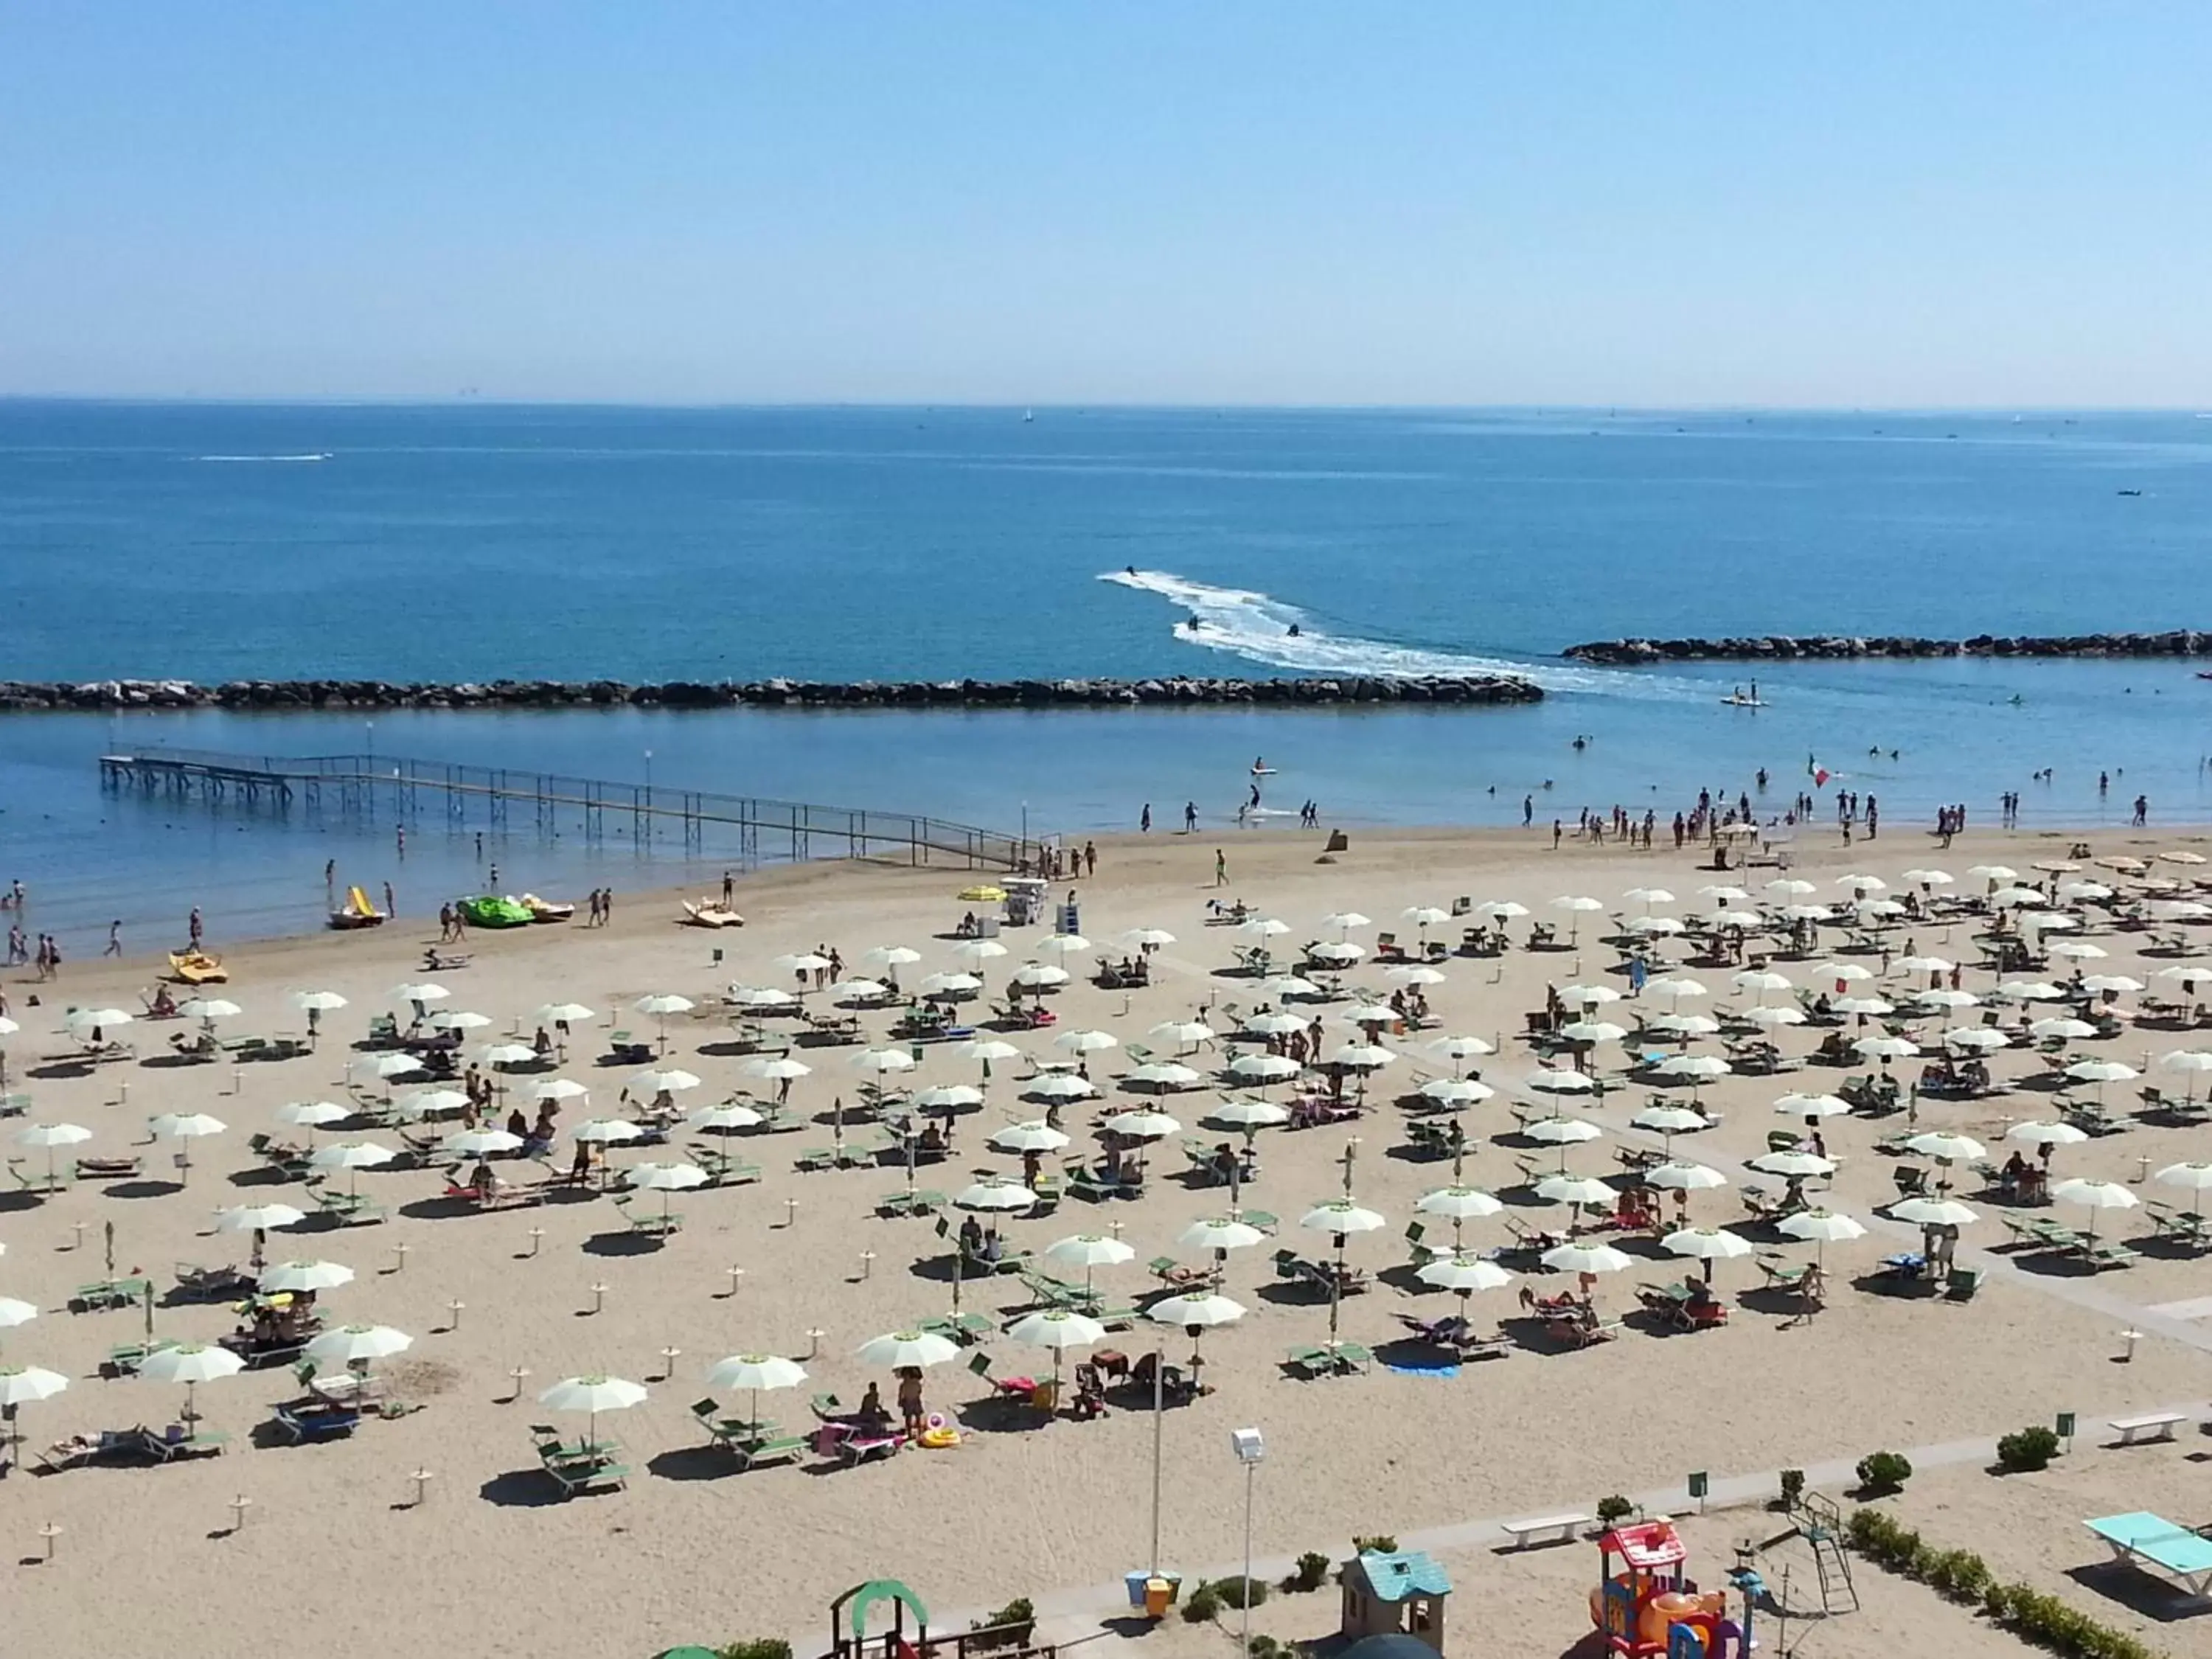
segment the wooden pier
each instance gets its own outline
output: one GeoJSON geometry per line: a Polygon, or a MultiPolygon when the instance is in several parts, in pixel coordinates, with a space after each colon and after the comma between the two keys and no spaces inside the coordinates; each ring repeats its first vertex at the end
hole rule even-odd
{"type": "Polygon", "coordinates": [[[631,839],[642,845],[666,829],[678,830],[685,850],[703,849],[709,833],[733,831],[739,856],[750,861],[842,857],[1010,871],[1026,863],[1036,846],[1019,837],[927,817],[754,798],[386,756],[252,757],[207,751],[156,748],[100,757],[103,788],[284,813],[336,810],[368,816],[387,809],[410,821],[434,811],[458,828],[478,808],[488,828],[507,830],[526,812],[540,832],[554,836],[574,829],[592,842],[605,838],[609,815],[629,819],[631,839]]]}

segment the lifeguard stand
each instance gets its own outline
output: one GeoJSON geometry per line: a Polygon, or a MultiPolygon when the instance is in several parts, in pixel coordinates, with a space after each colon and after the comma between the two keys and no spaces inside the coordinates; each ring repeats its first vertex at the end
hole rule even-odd
{"type": "Polygon", "coordinates": [[[1348,1642],[1378,1634],[1406,1634],[1440,1654],[1443,1645],[1444,1603],[1452,1589],[1447,1574],[1431,1557],[1421,1552],[1362,1552],[1345,1565],[1341,1571],[1341,1634],[1348,1642]]]}

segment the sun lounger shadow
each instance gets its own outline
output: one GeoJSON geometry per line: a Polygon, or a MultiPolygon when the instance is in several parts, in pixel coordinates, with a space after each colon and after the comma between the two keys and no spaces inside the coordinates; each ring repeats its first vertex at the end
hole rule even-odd
{"type": "Polygon", "coordinates": [[[1747,1287],[1737,1293],[1737,1301],[1747,1310],[1776,1316],[1794,1316],[1801,1315],[1803,1311],[1798,1292],[1793,1288],[1778,1285],[1747,1287]]]}
{"type": "Polygon", "coordinates": [[[93,1075],[97,1068],[88,1060],[67,1059],[46,1061],[23,1068],[22,1075],[29,1079],[52,1080],[79,1079],[93,1075]]]}
{"type": "Polygon", "coordinates": [[[666,1239],[661,1235],[627,1231],[607,1231],[592,1235],[582,1243],[581,1249],[587,1255],[602,1257],[622,1257],[638,1256],[657,1253],[664,1247],[666,1239]]]}

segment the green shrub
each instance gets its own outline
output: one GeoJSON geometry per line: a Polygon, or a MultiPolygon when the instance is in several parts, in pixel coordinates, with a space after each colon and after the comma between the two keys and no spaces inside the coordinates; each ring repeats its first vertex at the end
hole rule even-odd
{"type": "Polygon", "coordinates": [[[716,1659],[792,1659],[793,1650],[789,1642],[784,1639],[756,1638],[732,1642],[715,1650],[716,1659]]]}
{"type": "Polygon", "coordinates": [[[1234,1608],[1242,1608],[1247,1606],[1256,1607],[1263,1604],[1267,1597],[1269,1588],[1263,1580],[1237,1577],[1212,1582],[1209,1586],[1224,1605],[1234,1608]]]}
{"type": "Polygon", "coordinates": [[[1187,1623],[1201,1623],[1214,1620],[1221,1610],[1222,1600],[1212,1584],[1202,1581],[1185,1595],[1182,1601],[1182,1616],[1187,1623]]]}
{"type": "Polygon", "coordinates": [[[1596,1504],[1596,1518],[1601,1525],[1611,1527],[1633,1513],[1635,1506],[1626,1496],[1615,1494],[1603,1498],[1596,1504]]]}
{"type": "Polygon", "coordinates": [[[1325,1583],[1333,1564],[1327,1554],[1318,1552],[1305,1552],[1299,1556],[1294,1571],[1283,1581],[1282,1588],[1286,1591],[1308,1592],[1318,1589],[1325,1583]]]}
{"type": "Polygon", "coordinates": [[[1801,1501],[1806,1485],[1806,1477],[1804,1470],[1793,1468],[1781,1470],[1779,1479],[1781,1503],[1784,1510],[1795,1509],[1801,1501]]]}
{"type": "Polygon", "coordinates": [[[1291,1650],[1272,1636],[1256,1633],[1249,1638],[1249,1650],[1251,1659],[1285,1659],[1291,1650]]]}
{"type": "Polygon", "coordinates": [[[1912,1467],[1908,1458],[1901,1454],[1882,1450],[1870,1454],[1858,1462],[1856,1471],[1862,1489],[1869,1492],[1893,1492],[1900,1489],[1912,1474],[1912,1467]]]}
{"type": "Polygon", "coordinates": [[[1035,1623],[1034,1606],[1029,1598],[1018,1598],[970,1626],[971,1631],[990,1632],[981,1638],[970,1638],[968,1647],[987,1649],[1006,1646],[1027,1647],[1035,1623]]]}
{"type": "Polygon", "coordinates": [[[1394,1535],[1355,1536],[1352,1540],[1355,1553],[1395,1553],[1398,1548],[1398,1542],[1394,1535]]]}
{"type": "Polygon", "coordinates": [[[2045,1425],[2033,1425],[2001,1438],[1996,1445],[2000,1468],[2009,1474],[2043,1470],[2059,1452],[2061,1443],[2055,1431],[2045,1425]]]}

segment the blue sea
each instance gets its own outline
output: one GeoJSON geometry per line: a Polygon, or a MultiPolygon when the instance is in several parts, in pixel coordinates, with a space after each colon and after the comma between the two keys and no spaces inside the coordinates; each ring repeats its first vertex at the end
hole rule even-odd
{"type": "Polygon", "coordinates": [[[1515,672],[1547,688],[1540,708],[1477,712],[647,713],[0,718],[0,874],[32,888],[33,919],[83,956],[116,916],[137,945],[169,942],[196,902],[219,938],[296,930],[320,919],[324,860],[415,910],[483,884],[495,860],[507,890],[654,885],[718,872],[736,853],[496,827],[426,813],[398,860],[390,811],[285,818],[103,795],[96,757],[158,743],[279,755],[371,751],[938,816],[1032,835],[1132,829],[1145,802],[1165,820],[1188,800],[1226,835],[1255,756],[1273,765],[1270,814],[1315,800],[1329,823],[1518,823],[1528,796],[1541,821],[1615,803],[1668,813],[1705,786],[1734,795],[1764,765],[1785,800],[1814,757],[1905,826],[1957,799],[1991,820],[2000,791],[2024,791],[2028,823],[2112,821],[2140,791],[2160,823],[2206,819],[2212,686],[2182,662],[1837,664],[1763,672],[1759,714],[1722,708],[1741,666],[1598,671],[1557,655],[1583,638],[1764,632],[1972,634],[2212,627],[2212,421],[2185,413],[1866,414],[568,407],[151,404],[0,401],[0,678],[818,678],[1515,672]]]}

